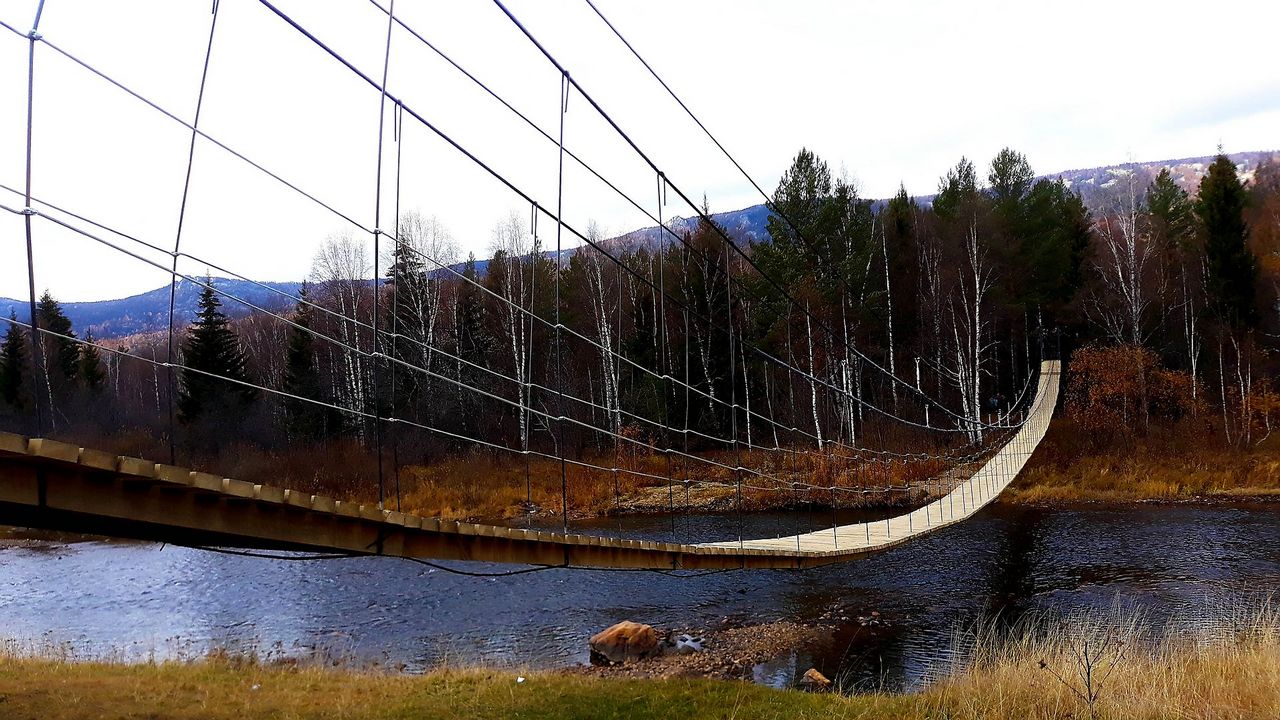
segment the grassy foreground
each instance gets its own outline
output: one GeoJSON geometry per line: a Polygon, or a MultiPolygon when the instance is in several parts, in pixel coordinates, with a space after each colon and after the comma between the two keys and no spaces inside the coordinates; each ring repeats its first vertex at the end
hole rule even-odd
{"type": "Polygon", "coordinates": [[[0,716],[10,720],[64,720],[70,718],[200,718],[239,720],[266,718],[504,718],[636,719],[803,718],[1044,720],[1070,718],[1280,718],[1280,633],[1274,610],[1263,614],[1243,618],[1215,642],[1192,642],[1172,633],[1156,639],[1139,622],[1125,619],[1058,625],[1027,625],[1008,633],[976,632],[969,665],[917,694],[843,696],[774,690],[745,683],[696,679],[629,680],[564,673],[532,673],[521,682],[513,672],[444,669],[421,677],[314,668],[293,668],[223,660],[138,665],[80,662],[0,655],[0,716]]]}

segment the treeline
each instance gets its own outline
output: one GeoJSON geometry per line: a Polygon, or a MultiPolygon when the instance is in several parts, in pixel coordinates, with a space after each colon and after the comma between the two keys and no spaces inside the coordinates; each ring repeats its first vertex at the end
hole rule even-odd
{"type": "Polygon", "coordinates": [[[32,346],[28,335],[11,312],[7,329],[0,347],[0,417],[34,416],[38,403],[56,413],[63,422],[69,422],[71,415],[82,411],[95,412],[102,406],[106,376],[102,355],[91,332],[86,331],[84,338],[78,340],[71,323],[56,300],[46,290],[37,301],[35,314],[43,333],[38,347],[32,346]]]}
{"type": "MultiPolygon", "coordinates": [[[[1095,213],[1061,180],[1038,179],[1024,156],[1006,148],[982,172],[966,158],[947,171],[930,201],[914,199],[904,188],[886,203],[869,201],[810,151],[801,150],[773,194],[767,241],[748,242],[702,217],[659,244],[622,248],[591,227],[593,244],[567,252],[560,266],[525,219],[513,215],[494,226],[488,262],[460,258],[455,241],[437,220],[406,214],[378,266],[386,271],[376,283],[369,239],[340,235],[325,239],[294,312],[228,320],[220,304],[236,301],[205,288],[198,318],[178,339],[171,378],[167,337],[143,335],[112,343],[104,355],[92,343],[46,337],[34,363],[23,328],[11,323],[0,358],[0,404],[12,418],[29,417],[38,399],[55,427],[139,428],[157,441],[167,435],[172,405],[178,445],[196,454],[246,437],[265,448],[350,439],[372,448],[379,439],[400,461],[417,462],[475,447],[581,458],[656,447],[699,453],[785,448],[849,453],[860,446],[919,450],[981,439],[983,424],[1016,406],[1041,357],[1067,346],[1101,342],[1143,346],[1204,382],[1212,377],[1229,435],[1243,437],[1251,388],[1270,384],[1264,341],[1278,330],[1280,170],[1265,164],[1247,187],[1225,156],[1215,161],[1194,197],[1179,188],[1166,171],[1152,178],[1124,175],[1113,185],[1111,205],[1095,213]]],[[[47,293],[38,312],[42,327],[71,339],[75,332],[47,293]]]]}

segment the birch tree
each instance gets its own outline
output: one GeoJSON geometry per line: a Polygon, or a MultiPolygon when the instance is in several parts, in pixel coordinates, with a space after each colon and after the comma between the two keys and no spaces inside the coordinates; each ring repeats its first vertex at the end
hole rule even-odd
{"type": "Polygon", "coordinates": [[[1154,248],[1145,214],[1145,202],[1138,189],[1138,180],[1134,171],[1127,171],[1123,179],[1118,181],[1109,211],[1100,217],[1096,225],[1099,249],[1094,268],[1100,281],[1100,292],[1095,292],[1089,304],[1095,319],[1116,342],[1138,346],[1143,344],[1147,336],[1149,310],[1160,290],[1151,287],[1156,270],[1154,248]]]}
{"type": "Polygon", "coordinates": [[[530,310],[532,302],[532,283],[536,266],[533,257],[540,252],[520,216],[513,212],[494,227],[492,234],[493,259],[489,270],[491,283],[503,301],[496,304],[496,312],[501,330],[500,338],[511,362],[512,378],[516,387],[519,421],[519,437],[522,447],[528,447],[529,437],[530,380],[530,358],[528,354],[529,327],[525,312],[530,310]]]}
{"type": "Polygon", "coordinates": [[[372,349],[372,333],[361,326],[369,326],[372,298],[370,287],[371,266],[365,246],[348,232],[327,236],[313,260],[311,275],[318,303],[334,311],[336,317],[328,316],[325,323],[332,326],[332,332],[326,333],[338,340],[341,346],[331,348],[339,364],[332,376],[332,395],[348,408],[363,411],[368,407],[368,366],[362,354],[372,349]]]}

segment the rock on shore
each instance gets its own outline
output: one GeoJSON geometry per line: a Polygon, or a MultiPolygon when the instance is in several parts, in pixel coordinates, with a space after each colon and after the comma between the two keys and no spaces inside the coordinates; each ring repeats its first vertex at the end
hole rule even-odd
{"type": "Polygon", "coordinates": [[[649,625],[624,620],[591,637],[589,641],[592,662],[597,664],[614,665],[638,661],[661,654],[663,650],[662,638],[654,628],[649,625]]]}

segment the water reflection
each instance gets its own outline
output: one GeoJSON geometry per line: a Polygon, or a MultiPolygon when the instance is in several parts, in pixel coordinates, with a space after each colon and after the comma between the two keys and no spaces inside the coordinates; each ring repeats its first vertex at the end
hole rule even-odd
{"type": "MultiPolygon", "coordinates": [[[[761,682],[781,683],[812,665],[847,688],[912,687],[946,663],[956,627],[993,614],[1009,622],[1029,612],[1112,608],[1118,599],[1149,609],[1154,617],[1208,617],[1235,598],[1275,589],[1280,575],[1280,524],[1272,507],[1148,508],[1109,510],[1050,510],[996,505],[965,522],[867,560],[804,571],[752,571],[683,578],[646,573],[553,570],[506,578],[479,579],[455,576],[409,562],[383,558],[296,562],[239,557],[147,544],[95,542],[0,549],[0,637],[45,639],[92,653],[114,648],[134,658],[199,653],[214,646],[289,654],[334,656],[421,670],[443,660],[515,666],[554,667],[587,662],[586,637],[617,620],[630,619],[679,630],[784,620],[818,624],[830,631],[830,642],[756,668],[761,682]],[[880,613],[874,624],[861,623],[874,611],[880,613]]],[[[731,540],[738,531],[735,517],[682,515],[676,524],[683,540],[731,540]]],[[[753,534],[789,534],[825,522],[802,512],[752,516],[744,531],[753,534]]],[[[631,537],[670,539],[672,518],[651,517],[624,520],[620,531],[631,537]]],[[[584,531],[619,532],[617,520],[578,525],[584,531]]],[[[844,512],[841,523],[861,519],[858,513],[844,512]]]]}

